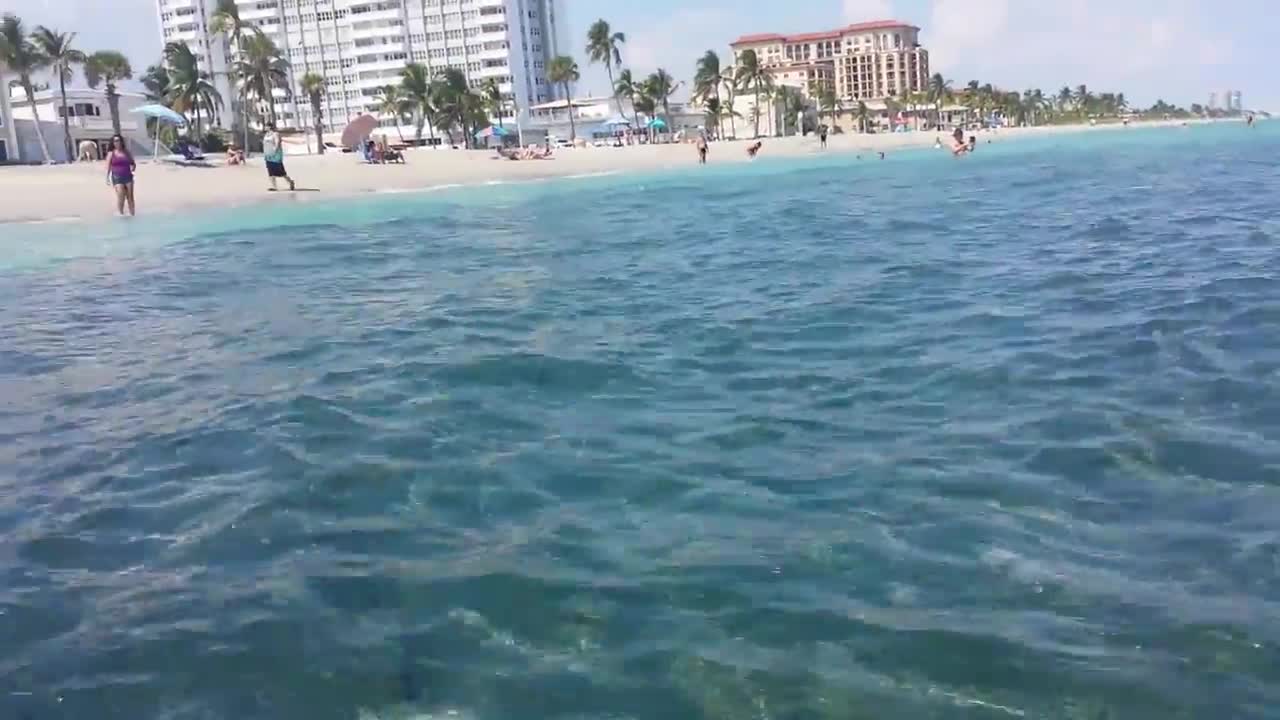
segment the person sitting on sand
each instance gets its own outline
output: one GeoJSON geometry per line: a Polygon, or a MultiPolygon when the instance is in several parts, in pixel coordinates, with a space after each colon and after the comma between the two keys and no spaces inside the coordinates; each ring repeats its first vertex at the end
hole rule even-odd
{"type": "Polygon", "coordinates": [[[748,146],[747,149],[748,156],[751,158],[755,158],[758,154],[761,149],[763,144],[762,141],[757,141],[753,144],[748,146]]]}
{"type": "Polygon", "coordinates": [[[234,142],[227,148],[226,163],[229,166],[245,165],[245,159],[243,151],[242,152],[234,142]]]}

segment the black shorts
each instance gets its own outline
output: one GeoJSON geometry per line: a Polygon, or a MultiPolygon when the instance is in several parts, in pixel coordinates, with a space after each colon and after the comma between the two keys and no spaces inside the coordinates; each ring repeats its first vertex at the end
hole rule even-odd
{"type": "Polygon", "coordinates": [[[265,161],[265,163],[269,177],[288,177],[284,167],[283,161],[265,161]]]}

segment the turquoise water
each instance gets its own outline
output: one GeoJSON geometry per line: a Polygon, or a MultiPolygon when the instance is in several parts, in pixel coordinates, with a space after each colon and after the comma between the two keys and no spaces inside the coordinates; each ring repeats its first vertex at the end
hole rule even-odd
{"type": "Polygon", "coordinates": [[[1090,134],[989,145],[962,162],[921,150],[877,160],[840,156],[314,203],[109,223],[7,226],[0,248],[0,719],[471,719],[1280,718],[1280,165],[1280,124],[1090,134]]]}

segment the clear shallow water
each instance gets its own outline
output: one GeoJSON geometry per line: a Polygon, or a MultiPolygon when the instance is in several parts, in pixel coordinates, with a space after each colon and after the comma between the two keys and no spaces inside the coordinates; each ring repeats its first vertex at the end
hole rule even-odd
{"type": "Polygon", "coordinates": [[[493,187],[306,206],[281,205],[94,227],[6,227],[0,312],[0,718],[631,718],[1280,718],[1280,314],[1277,127],[1100,134],[990,146],[962,163],[917,151],[877,161],[835,157],[689,172],[493,187]]]}

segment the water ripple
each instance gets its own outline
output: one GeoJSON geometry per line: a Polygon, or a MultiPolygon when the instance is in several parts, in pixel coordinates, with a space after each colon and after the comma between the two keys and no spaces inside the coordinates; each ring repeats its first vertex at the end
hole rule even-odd
{"type": "Polygon", "coordinates": [[[132,252],[3,275],[0,297],[0,717],[410,719],[930,718],[1273,717],[1280,702],[1280,396],[1280,285],[1271,202],[1280,186],[1255,156],[1280,149],[1275,133],[1209,127],[1211,135],[1140,133],[990,146],[962,163],[911,152],[880,162],[817,158],[655,178],[615,176],[577,183],[492,187],[484,200],[452,192],[263,214],[260,229],[217,230],[176,245],[140,240],[132,252]]]}

